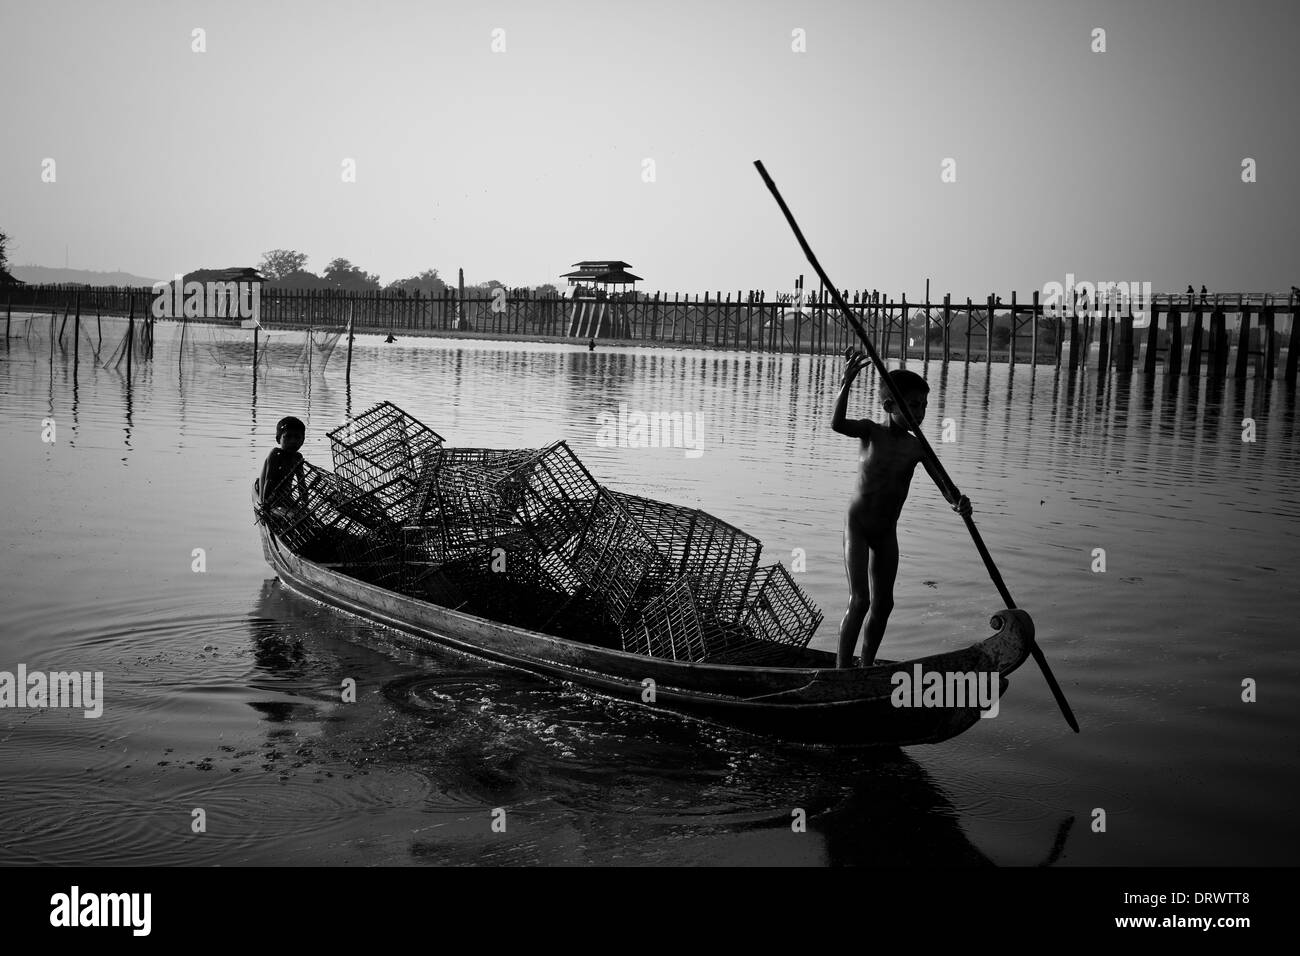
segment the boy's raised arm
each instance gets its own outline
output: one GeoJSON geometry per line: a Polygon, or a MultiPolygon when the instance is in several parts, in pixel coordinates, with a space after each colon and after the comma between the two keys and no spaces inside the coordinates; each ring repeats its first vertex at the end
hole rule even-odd
{"type": "Polygon", "coordinates": [[[871,421],[867,419],[851,420],[846,418],[849,393],[853,382],[868,360],[865,356],[858,354],[851,356],[843,376],[842,383],[834,408],[831,426],[837,433],[860,438],[869,438],[871,421]]]}

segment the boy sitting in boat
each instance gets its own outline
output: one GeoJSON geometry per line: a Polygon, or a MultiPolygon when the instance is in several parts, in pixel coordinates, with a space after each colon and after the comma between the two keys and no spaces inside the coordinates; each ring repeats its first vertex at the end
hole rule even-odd
{"type": "MultiPolygon", "coordinates": [[[[832,427],[838,433],[860,439],[859,473],[854,496],[849,506],[845,531],[845,564],[851,592],[848,608],[841,624],[836,666],[851,667],[860,631],[864,640],[860,666],[872,666],[893,607],[893,590],[898,564],[897,524],[916,465],[922,461],[933,475],[919,439],[908,431],[906,422],[883,381],[881,385],[882,404],[889,419],[885,425],[868,419],[850,420],[846,418],[849,390],[857,376],[870,360],[861,351],[851,351],[833,414],[832,427]]],[[[921,375],[900,368],[888,374],[918,426],[925,415],[929,387],[921,375]]],[[[968,515],[972,509],[967,496],[949,502],[959,514],[968,515]]]]}
{"type": "Polygon", "coordinates": [[[257,486],[260,504],[265,507],[269,497],[283,481],[291,476],[296,476],[301,501],[305,503],[306,499],[305,481],[302,467],[304,460],[299,451],[305,440],[305,424],[297,418],[290,416],[282,419],[277,423],[276,434],[277,447],[271,450],[264,464],[257,486]]]}

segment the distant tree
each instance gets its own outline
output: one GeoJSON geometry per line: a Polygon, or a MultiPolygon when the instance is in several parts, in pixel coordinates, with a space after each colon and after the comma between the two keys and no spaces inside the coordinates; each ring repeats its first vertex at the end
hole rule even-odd
{"type": "Polygon", "coordinates": [[[547,283],[541,285],[532,287],[532,291],[535,295],[542,296],[555,296],[560,294],[558,289],[554,284],[547,283]]]}
{"type": "Polygon", "coordinates": [[[441,296],[447,288],[447,284],[438,274],[437,269],[429,269],[419,274],[405,279],[393,281],[385,287],[385,291],[400,291],[411,294],[417,291],[423,296],[441,296]]]}
{"type": "Polygon", "coordinates": [[[467,283],[465,287],[465,294],[467,298],[484,298],[492,296],[496,288],[505,288],[508,294],[512,293],[513,288],[497,280],[490,280],[486,282],[470,284],[467,283]]]}
{"type": "Polygon", "coordinates": [[[257,270],[269,279],[278,280],[295,273],[301,272],[308,258],[306,254],[288,250],[279,249],[265,252],[257,270]]]}
{"type": "Polygon", "coordinates": [[[0,230],[0,285],[4,285],[19,282],[8,271],[7,245],[10,237],[0,230]]]}
{"type": "Polygon", "coordinates": [[[1011,340],[1011,330],[1009,326],[994,326],[992,337],[992,343],[994,348],[1008,348],[1011,340]]]}
{"type": "Polygon", "coordinates": [[[322,274],[324,279],[334,288],[351,291],[375,291],[380,289],[379,275],[367,273],[344,258],[336,258],[328,264],[322,274]]]}
{"type": "Polygon", "coordinates": [[[297,271],[276,279],[272,279],[266,284],[271,288],[300,289],[318,289],[333,288],[332,284],[327,280],[307,271],[297,271]]]}

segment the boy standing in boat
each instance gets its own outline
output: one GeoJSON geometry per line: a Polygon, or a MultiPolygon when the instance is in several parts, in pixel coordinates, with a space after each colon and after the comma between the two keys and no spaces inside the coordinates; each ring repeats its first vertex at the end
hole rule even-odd
{"type": "MultiPolygon", "coordinates": [[[[919,439],[908,431],[906,422],[883,380],[881,386],[882,403],[888,417],[885,425],[868,419],[850,420],[846,418],[849,391],[858,374],[870,361],[864,353],[851,351],[831,422],[835,432],[860,439],[859,471],[855,492],[848,510],[845,532],[845,563],[851,594],[841,627],[836,666],[850,668],[860,632],[863,638],[861,667],[873,664],[893,606],[893,591],[898,565],[897,523],[918,461],[933,475],[919,439]]],[[[900,368],[888,374],[918,426],[925,416],[929,387],[921,375],[900,368]]],[[[965,495],[956,501],[948,500],[959,514],[969,515],[972,507],[965,495]]]]}

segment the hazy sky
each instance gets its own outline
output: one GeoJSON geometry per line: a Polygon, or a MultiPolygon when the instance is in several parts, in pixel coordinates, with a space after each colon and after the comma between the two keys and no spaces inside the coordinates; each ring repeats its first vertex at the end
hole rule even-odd
{"type": "Polygon", "coordinates": [[[262,2],[0,2],[0,81],[6,94],[0,136],[0,228],[11,235],[10,263],[62,266],[67,244],[72,267],[163,277],[197,268],[255,264],[268,248],[305,251],[315,272],[340,255],[389,282],[434,266],[447,276],[530,285],[554,280],[580,258],[623,258],[653,291],[785,289],[808,268],[751,162],[762,158],[836,283],[918,294],[929,276],[937,295],[1026,294],[1073,272],[1079,279],[1151,281],[1158,291],[1206,283],[1213,290],[1283,290],[1300,281],[1300,64],[1295,55],[1300,2],[1164,0],[1126,3],[964,0],[885,2],[262,2]],[[1258,182],[1241,182],[1243,158],[1256,159],[1258,182]],[[1091,52],[1093,27],[1105,28],[1107,52],[1091,52]],[[941,162],[955,159],[957,182],[941,183],[941,162]],[[206,53],[191,52],[193,28],[206,30],[206,53]],[[356,159],[356,183],[342,182],[343,159],[356,159]],[[44,159],[55,159],[57,182],[41,182],[44,159]],[[792,52],[794,30],[806,31],[806,52],[792,52]],[[493,30],[504,30],[505,52],[492,52],[493,30]],[[654,160],[655,182],[643,182],[643,159],[654,160]]]}

